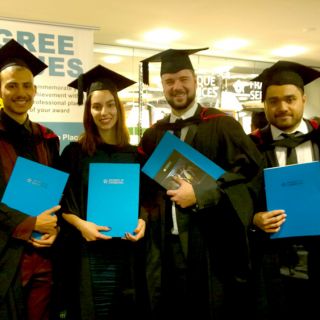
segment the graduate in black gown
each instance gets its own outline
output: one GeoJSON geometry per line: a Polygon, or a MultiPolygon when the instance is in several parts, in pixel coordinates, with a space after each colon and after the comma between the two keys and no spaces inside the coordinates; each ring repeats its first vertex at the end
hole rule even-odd
{"type": "MultiPolygon", "coordinates": [[[[257,319],[312,319],[318,308],[320,277],[320,236],[307,236],[270,239],[270,235],[279,232],[291,215],[281,208],[275,208],[278,210],[267,211],[265,199],[261,199],[259,211],[254,216],[253,222],[254,226],[251,236],[253,269],[256,277],[257,291],[255,295],[257,312],[257,319]]],[[[304,86],[320,77],[320,71],[291,61],[279,61],[269,68],[265,69],[258,77],[252,80],[262,82],[262,100],[269,124],[265,127],[255,131],[250,135],[264,156],[265,167],[275,167],[310,162],[319,160],[320,135],[319,124],[313,120],[304,119],[304,110],[307,97],[304,91],[304,86]]],[[[284,208],[290,199],[283,198],[284,208]]],[[[305,201],[301,195],[301,202],[305,201]]]]}
{"type": "Polygon", "coordinates": [[[250,319],[251,306],[250,287],[250,267],[246,234],[252,218],[254,202],[259,192],[259,178],[262,166],[261,156],[255,146],[245,133],[239,123],[232,117],[215,108],[205,108],[196,101],[197,78],[188,55],[200,50],[179,50],[169,49],[143,61],[145,83],[148,83],[148,62],[161,62],[161,79],[165,98],[170,106],[171,113],[146,130],[141,140],[140,149],[148,159],[166,131],[175,132],[183,140],[224,169],[225,173],[218,179],[209,183],[191,184],[184,180],[176,177],[176,181],[179,186],[176,190],[166,190],[154,182],[145,204],[148,212],[147,245],[148,243],[147,276],[151,304],[152,319],[184,319],[191,318],[204,320],[215,319],[233,319],[243,317],[250,319]]]}
{"type": "MultiPolygon", "coordinates": [[[[128,316],[133,316],[137,311],[137,291],[135,285],[137,273],[136,261],[140,247],[138,240],[144,236],[145,222],[142,218],[137,219],[137,226],[135,230],[130,230],[120,238],[111,238],[107,232],[111,226],[100,226],[86,219],[88,186],[89,163],[138,163],[138,157],[137,148],[129,144],[129,134],[126,126],[124,109],[119,99],[117,92],[134,83],[134,82],[110,70],[98,65],[68,85],[79,90],[81,101],[82,87],[87,93],[84,112],[84,132],[77,142],[72,142],[63,150],[61,158],[61,168],[70,173],[69,183],[63,202],[63,217],[70,225],[69,235],[65,230],[64,246],[69,266],[65,263],[65,288],[67,314],[68,318],[80,320],[123,319],[128,316]]],[[[105,210],[108,211],[108,194],[105,196],[105,210]]],[[[127,201],[125,193],[122,201],[127,201]]]]}

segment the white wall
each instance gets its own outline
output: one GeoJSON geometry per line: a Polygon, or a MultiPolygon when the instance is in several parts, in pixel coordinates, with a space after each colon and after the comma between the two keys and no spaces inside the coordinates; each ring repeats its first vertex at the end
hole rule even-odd
{"type": "Polygon", "coordinates": [[[315,116],[320,116],[320,78],[305,86],[305,93],[307,97],[307,102],[305,108],[304,116],[307,118],[311,118],[315,116]]]}

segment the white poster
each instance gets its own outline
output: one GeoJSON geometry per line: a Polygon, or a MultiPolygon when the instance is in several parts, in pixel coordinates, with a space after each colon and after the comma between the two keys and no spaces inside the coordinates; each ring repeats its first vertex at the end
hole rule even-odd
{"type": "Polygon", "coordinates": [[[66,85],[72,81],[82,73],[93,67],[93,28],[53,25],[41,23],[0,20],[0,46],[2,46],[8,41],[13,38],[49,66],[39,75],[35,77],[35,83],[37,86],[37,92],[33,106],[29,111],[30,120],[42,123],[53,130],[59,135],[61,143],[61,149],[71,141],[77,140],[78,136],[82,131],[82,126],[83,106],[77,105],[77,91],[66,85]]]}

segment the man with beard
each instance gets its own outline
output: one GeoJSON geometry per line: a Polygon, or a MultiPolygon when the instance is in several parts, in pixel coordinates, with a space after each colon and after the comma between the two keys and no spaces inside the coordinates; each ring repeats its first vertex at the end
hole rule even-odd
{"type": "MultiPolygon", "coordinates": [[[[253,265],[258,281],[257,305],[260,319],[312,319],[318,308],[320,279],[320,237],[316,236],[270,239],[270,235],[279,231],[288,217],[282,208],[268,212],[266,208],[265,199],[262,198],[260,211],[254,215],[255,231],[252,235],[252,249],[253,265]]],[[[319,126],[316,121],[303,118],[305,104],[307,98],[304,92],[305,85],[320,77],[320,72],[312,68],[291,61],[279,61],[266,69],[257,77],[252,80],[262,82],[262,100],[269,124],[265,127],[254,131],[251,136],[264,156],[265,160],[265,167],[276,167],[319,160],[320,135],[319,126]]],[[[291,199],[283,199],[284,203],[291,199]]]]}
{"type": "Polygon", "coordinates": [[[171,114],[156,123],[144,133],[140,143],[140,152],[148,159],[166,131],[172,131],[187,143],[224,169],[225,173],[217,180],[209,184],[191,184],[182,179],[175,179],[180,186],[177,190],[165,190],[150,180],[145,183],[152,185],[144,191],[144,207],[148,210],[147,231],[147,277],[151,308],[152,319],[162,319],[168,316],[178,319],[194,317],[198,319],[231,319],[236,316],[243,316],[250,319],[251,301],[249,294],[249,264],[246,232],[251,220],[255,200],[259,190],[262,164],[260,154],[236,120],[217,109],[202,107],[196,100],[197,79],[189,55],[203,49],[187,50],[179,50],[169,49],[143,61],[144,82],[148,84],[148,62],[161,62],[161,80],[165,97],[171,108],[171,114]]]}

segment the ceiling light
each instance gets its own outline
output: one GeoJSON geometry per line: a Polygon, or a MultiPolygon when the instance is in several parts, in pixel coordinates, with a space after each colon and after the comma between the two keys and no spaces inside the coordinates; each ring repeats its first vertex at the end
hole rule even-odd
{"type": "Polygon", "coordinates": [[[303,53],[307,51],[305,47],[292,45],[287,45],[289,46],[285,46],[272,51],[272,54],[276,56],[285,57],[293,57],[303,53]]]}
{"type": "Polygon", "coordinates": [[[232,51],[237,50],[244,47],[248,45],[249,41],[245,40],[246,39],[234,38],[229,38],[220,41],[214,42],[214,49],[216,49],[224,51],[232,51]]]}
{"type": "Polygon", "coordinates": [[[106,54],[111,55],[130,56],[130,58],[133,54],[132,48],[118,47],[102,44],[94,44],[94,53],[106,54]]]}
{"type": "Polygon", "coordinates": [[[150,44],[143,42],[136,41],[128,39],[119,39],[115,41],[117,42],[116,43],[127,46],[137,48],[144,48],[157,49],[161,50],[166,48],[166,46],[164,45],[156,44],[154,43],[150,44]]]}
{"type": "Polygon", "coordinates": [[[120,63],[122,59],[121,57],[112,55],[113,56],[106,56],[103,58],[104,62],[108,63],[109,64],[115,64],[120,63]]]}
{"type": "Polygon", "coordinates": [[[182,35],[181,33],[172,29],[164,28],[158,28],[160,29],[155,29],[148,32],[144,33],[143,37],[145,41],[147,41],[155,43],[168,43],[181,39],[182,35]]]}
{"type": "Polygon", "coordinates": [[[154,84],[160,87],[161,85],[161,79],[159,75],[157,76],[155,76],[151,77],[151,79],[150,83],[154,84]]]}
{"type": "Polygon", "coordinates": [[[317,30],[317,28],[315,27],[307,27],[303,29],[303,32],[313,32],[317,30]]]}
{"type": "Polygon", "coordinates": [[[135,46],[140,47],[143,45],[141,44],[143,43],[139,42],[133,40],[127,39],[119,39],[115,41],[119,44],[131,46],[135,46]]]}

